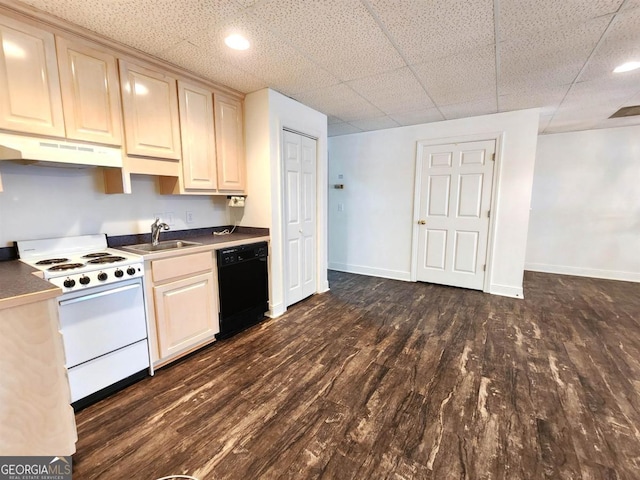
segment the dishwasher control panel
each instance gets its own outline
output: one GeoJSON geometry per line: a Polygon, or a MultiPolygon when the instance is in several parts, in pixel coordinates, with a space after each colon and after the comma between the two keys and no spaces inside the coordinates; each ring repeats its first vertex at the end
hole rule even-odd
{"type": "Polygon", "coordinates": [[[257,258],[264,258],[268,256],[268,249],[267,242],[259,242],[259,243],[244,245],[222,249],[218,251],[218,266],[221,267],[228,265],[239,263],[257,258]]]}

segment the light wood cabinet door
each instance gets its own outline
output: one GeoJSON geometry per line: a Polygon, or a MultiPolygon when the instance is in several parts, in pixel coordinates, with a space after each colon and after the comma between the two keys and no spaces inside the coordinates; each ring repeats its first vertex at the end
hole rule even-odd
{"type": "Polygon", "coordinates": [[[0,128],[34,134],[64,137],[65,132],[54,36],[50,33],[7,17],[0,17],[0,128]]]}
{"type": "Polygon", "coordinates": [[[153,287],[160,359],[166,358],[211,338],[219,331],[217,316],[216,298],[214,294],[214,278],[212,272],[202,274],[153,287]]]}
{"type": "Polygon", "coordinates": [[[183,183],[185,189],[207,190],[216,190],[217,184],[216,145],[214,128],[213,93],[204,89],[179,80],[178,87],[182,148],[182,165],[183,183]]]}
{"type": "Polygon", "coordinates": [[[243,110],[241,101],[221,94],[214,94],[215,126],[217,150],[218,182],[218,189],[225,190],[244,192],[246,187],[245,178],[244,140],[243,125],[243,110]]]}
{"type": "Polygon", "coordinates": [[[126,154],[179,160],[181,156],[181,150],[176,80],[169,76],[119,59],[125,131],[126,154]]]}
{"type": "Polygon", "coordinates": [[[114,56],[92,48],[83,42],[70,40],[57,36],[56,40],[57,54],[63,102],[66,132],[67,138],[113,145],[122,145],[121,120],[121,110],[117,64],[114,56]]]}

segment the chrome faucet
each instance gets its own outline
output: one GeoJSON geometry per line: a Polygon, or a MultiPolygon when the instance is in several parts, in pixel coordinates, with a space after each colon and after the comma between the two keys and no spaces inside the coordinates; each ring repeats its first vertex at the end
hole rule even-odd
{"type": "Polygon", "coordinates": [[[170,228],[165,222],[159,223],[159,218],[156,218],[154,222],[151,226],[152,246],[157,246],[159,242],[159,237],[162,230],[169,230],[170,228]]]}

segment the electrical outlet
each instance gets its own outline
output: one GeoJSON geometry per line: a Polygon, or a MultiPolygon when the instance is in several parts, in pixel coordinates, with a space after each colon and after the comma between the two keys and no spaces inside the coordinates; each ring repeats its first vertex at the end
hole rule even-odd
{"type": "Polygon", "coordinates": [[[189,211],[186,211],[185,218],[186,216],[186,223],[189,224],[193,223],[194,221],[193,212],[189,211]]]}
{"type": "Polygon", "coordinates": [[[338,205],[338,210],[339,212],[343,212],[344,210],[344,204],[340,203],[338,205]]]}
{"type": "Polygon", "coordinates": [[[165,212],[164,215],[164,222],[168,224],[169,226],[173,226],[174,224],[174,212],[165,212]]]}

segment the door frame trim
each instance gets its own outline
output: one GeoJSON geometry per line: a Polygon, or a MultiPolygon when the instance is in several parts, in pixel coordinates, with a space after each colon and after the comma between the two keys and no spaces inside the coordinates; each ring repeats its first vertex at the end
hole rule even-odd
{"type": "Polygon", "coordinates": [[[486,269],[484,275],[483,292],[489,293],[492,280],[494,251],[494,240],[499,218],[498,201],[502,172],[502,163],[505,132],[497,132],[422,140],[417,140],[416,145],[414,184],[414,205],[412,219],[412,236],[410,280],[417,283],[418,230],[418,225],[420,210],[420,192],[422,172],[422,152],[425,147],[481,141],[495,141],[495,159],[493,171],[493,176],[490,206],[491,215],[489,219],[486,260],[486,269]]]}

